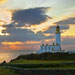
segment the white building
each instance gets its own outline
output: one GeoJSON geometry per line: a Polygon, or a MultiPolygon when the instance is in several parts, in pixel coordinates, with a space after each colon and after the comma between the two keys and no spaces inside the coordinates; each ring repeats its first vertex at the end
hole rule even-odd
{"type": "Polygon", "coordinates": [[[42,44],[40,47],[40,49],[37,53],[52,52],[52,53],[59,52],[63,52],[61,49],[61,38],[60,27],[58,25],[56,28],[56,42],[52,44],[54,45],[50,45],[46,44],[47,45],[42,44]]]}

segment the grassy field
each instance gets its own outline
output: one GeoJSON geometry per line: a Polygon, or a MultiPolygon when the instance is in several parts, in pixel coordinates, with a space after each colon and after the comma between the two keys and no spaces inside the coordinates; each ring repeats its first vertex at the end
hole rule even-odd
{"type": "Polygon", "coordinates": [[[35,54],[25,55],[21,55],[17,58],[11,61],[8,65],[21,68],[29,68],[27,69],[32,68],[30,69],[34,68],[32,69],[37,68],[35,69],[39,68],[48,69],[48,68],[53,69],[60,69],[58,68],[65,69],[75,69],[75,54],[63,53],[44,53],[40,54],[35,54]]]}
{"type": "MultiPolygon", "coordinates": [[[[13,69],[15,70],[11,69],[5,68],[4,67],[0,67],[0,75],[75,75],[75,70],[70,69],[72,70],[70,70],[66,69],[65,71],[63,67],[61,71],[59,67],[57,71],[57,68],[55,69],[52,68],[46,69],[47,68],[43,69],[44,68],[36,69],[36,71],[34,67],[34,69],[13,69]]],[[[71,68],[71,67],[70,66],[70,68],[71,68]]]]}
{"type": "Polygon", "coordinates": [[[0,66],[7,66],[20,68],[29,69],[40,69],[38,68],[42,69],[40,68],[45,69],[49,69],[47,68],[54,69],[75,69],[75,54],[63,53],[44,53],[40,54],[35,54],[25,55],[21,55],[17,58],[11,61],[11,62],[7,64],[3,64],[0,66]]]}
{"type": "MultiPolygon", "coordinates": [[[[42,60],[31,60],[17,59],[19,60],[15,60],[7,64],[5,63],[0,65],[0,75],[22,75],[20,74],[24,73],[24,75],[28,75],[29,71],[31,74],[32,75],[34,74],[32,73],[37,73],[34,75],[37,75],[38,72],[38,75],[39,75],[40,72],[42,72],[42,75],[44,75],[44,73],[48,73],[50,71],[50,75],[52,72],[51,70],[53,70],[53,74],[54,72],[55,74],[58,73],[57,69],[60,70],[61,68],[63,74],[63,70],[64,70],[64,73],[66,75],[75,75],[71,72],[69,72],[69,68],[70,69],[72,70],[72,68],[74,73],[75,65],[75,61],[65,61],[67,60],[61,61],[63,60],[59,61],[52,61],[46,60],[48,61],[42,60]],[[6,68],[4,68],[5,65],[6,68]],[[8,68],[9,66],[9,70],[8,68]],[[64,69],[66,69],[65,71],[64,69]],[[49,71],[47,71],[48,69],[49,71]]],[[[61,75],[61,70],[60,73],[61,75]]]]}
{"type": "Polygon", "coordinates": [[[15,73],[13,70],[2,67],[0,67],[0,75],[18,75],[16,74],[15,73]]]}
{"type": "Polygon", "coordinates": [[[36,68],[45,69],[75,69],[75,61],[65,61],[67,60],[61,61],[51,61],[37,60],[29,60],[19,59],[21,60],[16,60],[12,62],[9,63],[11,67],[12,66],[22,68],[28,68],[26,69],[33,68],[34,70],[34,68],[38,69],[36,68]]]}
{"type": "Polygon", "coordinates": [[[16,60],[12,62],[9,63],[12,64],[55,64],[66,63],[70,63],[75,62],[75,61],[68,61],[64,60],[63,62],[63,60],[59,61],[51,61],[39,60],[30,60],[18,59],[20,60],[16,60]]]}
{"type": "MultiPolygon", "coordinates": [[[[26,73],[26,72],[26,71],[23,70],[29,70],[28,71],[27,71],[29,74],[29,71],[31,72],[32,70],[32,75],[33,75],[33,74],[36,70],[36,74],[38,69],[38,74],[39,75],[40,72],[39,71],[41,71],[41,68],[44,73],[43,69],[44,71],[45,69],[45,74],[46,72],[46,70],[53,70],[53,74],[54,72],[58,73],[57,68],[59,71],[61,68],[62,72],[62,74],[64,69],[64,73],[66,73],[61,75],[75,75],[72,73],[75,73],[74,71],[75,69],[75,54],[62,54],[58,53],[56,54],[44,53],[46,54],[42,54],[38,55],[36,54],[26,55],[22,55],[8,63],[6,63],[0,64],[0,70],[0,75],[15,75],[15,71],[16,71],[18,75],[21,75],[21,73],[26,73]],[[6,67],[10,69],[2,68],[1,67],[2,67],[6,67]],[[69,70],[72,70],[71,74],[70,72],[69,74],[69,70]]],[[[59,75],[61,74],[61,71],[60,72],[60,74],[59,75]]],[[[43,73],[42,75],[44,75],[43,73]]],[[[47,72],[48,74],[48,71],[47,72]]]]}

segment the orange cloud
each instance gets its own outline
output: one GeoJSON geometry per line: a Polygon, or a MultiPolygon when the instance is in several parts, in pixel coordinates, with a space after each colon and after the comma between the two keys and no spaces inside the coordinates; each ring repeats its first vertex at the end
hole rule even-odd
{"type": "Polygon", "coordinates": [[[27,48],[26,44],[24,47],[24,44],[23,46],[24,42],[20,42],[18,41],[14,42],[10,42],[4,41],[6,42],[2,42],[3,47],[1,47],[1,49],[6,50],[22,50],[27,48]]]}
{"type": "Polygon", "coordinates": [[[0,47],[1,50],[31,50],[32,48],[32,46],[22,45],[18,46],[20,45],[4,45],[0,47]]]}
{"type": "Polygon", "coordinates": [[[51,43],[52,45],[52,42],[56,39],[45,39],[41,41],[31,41],[19,42],[20,41],[12,42],[7,42],[9,41],[2,42],[3,47],[2,45],[0,48],[2,50],[38,50],[40,48],[40,44],[42,44],[44,42],[45,45],[46,43],[50,45],[51,43]]]}
{"type": "Polygon", "coordinates": [[[22,42],[17,42],[19,41],[15,42],[8,42],[6,41],[1,43],[4,45],[14,45],[25,44],[22,42]]]}
{"type": "Polygon", "coordinates": [[[40,44],[40,41],[26,41],[25,44],[40,44]]]}
{"type": "Polygon", "coordinates": [[[55,40],[55,38],[51,38],[53,39],[43,39],[41,43],[42,45],[42,43],[52,45],[52,44],[55,40]]]}
{"type": "Polygon", "coordinates": [[[3,47],[2,45],[0,48],[0,49],[5,50],[32,50],[30,49],[35,50],[33,49],[38,50],[39,46],[38,44],[40,44],[40,41],[32,41],[20,42],[18,41],[14,42],[10,42],[4,41],[6,42],[2,42],[3,47]],[[28,46],[28,44],[29,44],[29,45],[28,46]]]}
{"type": "Polygon", "coordinates": [[[51,36],[55,34],[46,33],[43,33],[44,36],[51,36]]]}
{"type": "Polygon", "coordinates": [[[38,44],[42,41],[30,41],[20,42],[18,41],[14,42],[10,42],[6,41],[1,43],[3,44],[1,45],[19,45],[26,44],[24,45],[29,44],[38,44]]]}

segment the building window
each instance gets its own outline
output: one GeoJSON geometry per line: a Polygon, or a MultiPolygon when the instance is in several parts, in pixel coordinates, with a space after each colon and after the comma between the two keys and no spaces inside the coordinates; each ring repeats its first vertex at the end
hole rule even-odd
{"type": "Polygon", "coordinates": [[[55,46],[55,43],[53,43],[53,46],[55,46]]]}
{"type": "Polygon", "coordinates": [[[50,51],[50,47],[49,45],[49,49],[50,51]]]}
{"type": "Polygon", "coordinates": [[[52,48],[52,51],[54,51],[54,48],[52,48]]]}
{"type": "Polygon", "coordinates": [[[48,46],[48,44],[45,45],[48,46]]]}
{"type": "Polygon", "coordinates": [[[44,44],[41,45],[44,46],[44,44]]]}
{"type": "Polygon", "coordinates": [[[45,48],[46,49],[47,49],[46,45],[45,48]]]}
{"type": "Polygon", "coordinates": [[[43,50],[43,46],[41,46],[42,51],[43,50]]]}
{"type": "Polygon", "coordinates": [[[61,48],[60,46],[60,50],[61,52],[61,48]]]}
{"type": "Polygon", "coordinates": [[[58,43],[56,43],[56,46],[58,46],[58,43]]]}

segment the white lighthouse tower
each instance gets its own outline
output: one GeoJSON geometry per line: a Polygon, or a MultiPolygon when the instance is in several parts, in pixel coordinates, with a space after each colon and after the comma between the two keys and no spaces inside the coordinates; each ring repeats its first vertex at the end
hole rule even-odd
{"type": "Polygon", "coordinates": [[[56,38],[56,42],[51,45],[46,44],[42,44],[40,47],[40,49],[37,53],[52,52],[52,53],[59,52],[64,52],[66,51],[62,51],[61,48],[61,38],[60,27],[58,25],[56,28],[56,33],[55,34],[56,38]]]}
{"type": "Polygon", "coordinates": [[[61,38],[60,27],[58,25],[56,28],[56,45],[60,46],[60,50],[61,48],[61,38]]]}

